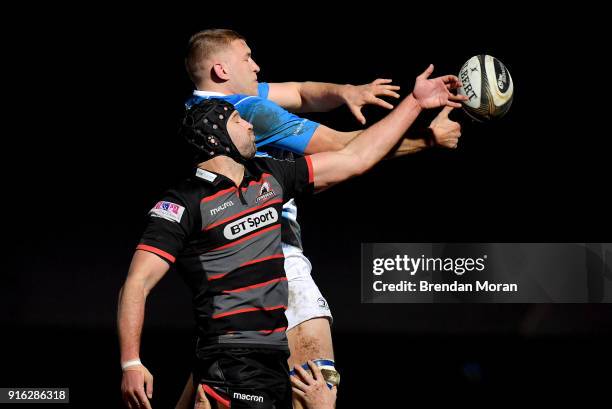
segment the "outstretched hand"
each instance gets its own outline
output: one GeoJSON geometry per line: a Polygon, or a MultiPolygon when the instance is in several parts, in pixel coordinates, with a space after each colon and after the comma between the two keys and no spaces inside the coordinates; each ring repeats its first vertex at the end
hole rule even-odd
{"type": "Polygon", "coordinates": [[[445,106],[456,108],[462,107],[459,101],[465,101],[469,97],[461,95],[455,95],[449,92],[461,86],[459,78],[453,75],[448,75],[431,79],[429,78],[435,69],[432,63],[424,72],[417,77],[413,92],[412,94],[422,108],[427,109],[445,106]]]}
{"type": "Polygon", "coordinates": [[[371,83],[358,86],[349,85],[345,87],[342,97],[350,110],[358,121],[365,126],[366,120],[361,111],[364,105],[369,104],[376,105],[388,109],[393,109],[393,105],[380,98],[382,96],[392,97],[397,99],[401,96],[397,92],[401,87],[391,84],[392,79],[377,79],[371,83]]]}

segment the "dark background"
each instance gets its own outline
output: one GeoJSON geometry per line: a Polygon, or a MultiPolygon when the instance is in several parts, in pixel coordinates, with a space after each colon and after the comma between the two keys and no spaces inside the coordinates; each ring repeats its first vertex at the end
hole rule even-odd
{"type": "MultiPolygon", "coordinates": [[[[4,167],[6,262],[0,290],[1,345],[0,386],[70,386],[72,407],[120,407],[119,386],[121,376],[115,326],[117,295],[150,208],[165,189],[186,175],[184,147],[176,136],[176,124],[191,86],[182,64],[188,36],[204,28],[229,27],[245,35],[260,67],[260,81],[319,81],[360,84],[379,78],[393,78],[407,96],[415,78],[430,62],[436,64],[436,75],[455,73],[472,54],[491,54],[506,63],[515,83],[514,107],[497,123],[475,124],[458,111],[451,115],[464,125],[460,146],[456,151],[434,150],[378,165],[371,173],[299,203],[305,250],[314,265],[313,275],[332,308],[337,362],[343,377],[339,406],[407,406],[424,398],[431,405],[543,400],[603,396],[610,356],[612,309],[608,305],[428,304],[360,304],[360,242],[610,242],[609,143],[605,100],[610,86],[600,59],[605,29],[596,10],[556,9],[543,11],[507,5],[494,8],[457,4],[453,6],[370,4],[333,11],[326,5],[235,5],[220,3],[179,10],[151,6],[137,10],[91,6],[50,7],[11,12],[4,17],[16,25],[5,34],[6,97],[12,96],[4,118],[4,167]]],[[[169,273],[149,297],[141,358],[156,377],[154,408],[172,407],[188,374],[192,323],[188,290],[174,273],[169,273]]],[[[331,113],[308,116],[337,129],[350,131],[360,126],[343,106],[331,113]]],[[[386,114],[381,108],[365,108],[369,125],[386,114]]]]}

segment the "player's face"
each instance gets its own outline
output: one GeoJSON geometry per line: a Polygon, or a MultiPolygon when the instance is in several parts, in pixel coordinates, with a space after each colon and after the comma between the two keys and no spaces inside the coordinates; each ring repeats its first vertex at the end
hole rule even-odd
{"type": "Polygon", "coordinates": [[[261,70],[252,58],[250,49],[244,40],[235,40],[230,44],[229,51],[229,69],[230,79],[233,85],[233,89],[235,93],[241,93],[249,95],[257,95],[258,91],[257,73],[261,70]]]}
{"type": "Polygon", "coordinates": [[[255,140],[253,129],[253,125],[240,117],[238,111],[234,111],[230,116],[227,123],[227,130],[234,144],[240,153],[244,158],[249,159],[253,157],[256,151],[255,140]]]}

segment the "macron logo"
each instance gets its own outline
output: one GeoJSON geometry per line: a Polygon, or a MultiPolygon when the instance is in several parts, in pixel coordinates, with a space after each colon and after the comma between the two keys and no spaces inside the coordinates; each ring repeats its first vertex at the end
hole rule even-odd
{"type": "Polygon", "coordinates": [[[226,209],[227,208],[234,205],[234,204],[231,200],[229,201],[224,203],[216,208],[210,210],[210,214],[213,215],[214,215],[219,212],[226,209]]]}
{"type": "Polygon", "coordinates": [[[236,399],[242,400],[259,402],[263,402],[263,397],[261,396],[244,394],[235,392],[233,394],[233,398],[236,399]]]}

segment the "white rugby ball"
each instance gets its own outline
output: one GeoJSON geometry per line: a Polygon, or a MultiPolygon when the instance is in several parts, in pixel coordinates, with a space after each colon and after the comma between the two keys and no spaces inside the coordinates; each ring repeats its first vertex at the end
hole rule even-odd
{"type": "Polygon", "coordinates": [[[463,102],[464,111],[471,117],[480,122],[501,118],[508,112],[513,100],[513,82],[509,71],[501,61],[489,55],[477,55],[468,60],[461,69],[458,76],[463,85],[458,90],[458,94],[467,95],[469,100],[463,102]]]}

